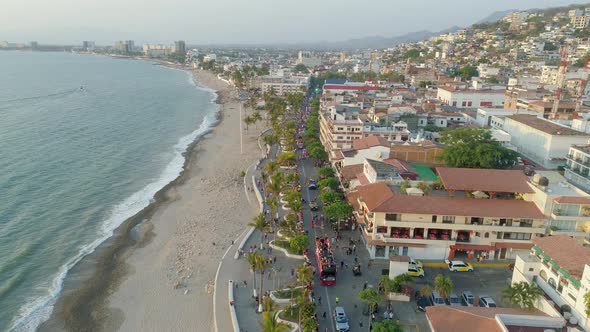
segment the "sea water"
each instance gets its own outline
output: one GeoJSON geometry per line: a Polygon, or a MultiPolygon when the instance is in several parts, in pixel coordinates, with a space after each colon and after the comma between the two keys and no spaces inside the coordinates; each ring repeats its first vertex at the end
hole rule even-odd
{"type": "Polygon", "coordinates": [[[0,52],[0,331],[8,330],[23,331],[33,330],[49,316],[69,269],[111,235],[117,226],[149,204],[156,192],[180,174],[184,161],[182,154],[190,143],[208,131],[215,121],[215,94],[211,91],[197,86],[187,72],[171,69],[146,61],[83,54],[27,52],[0,52]]]}

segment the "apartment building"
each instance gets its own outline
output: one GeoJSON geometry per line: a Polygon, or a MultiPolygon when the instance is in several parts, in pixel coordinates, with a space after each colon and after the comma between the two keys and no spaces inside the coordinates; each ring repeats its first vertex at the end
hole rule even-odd
{"type": "Polygon", "coordinates": [[[577,324],[586,331],[590,329],[590,323],[585,309],[584,296],[590,289],[590,250],[567,235],[557,235],[548,237],[538,238],[533,240],[534,247],[528,252],[517,255],[511,283],[524,282],[538,285],[552,301],[556,309],[566,304],[571,308],[571,312],[563,314],[570,324],[577,324]]]}
{"type": "Polygon", "coordinates": [[[364,137],[369,137],[374,136],[381,137],[390,142],[403,142],[409,140],[411,133],[407,128],[407,124],[401,121],[397,123],[388,125],[381,125],[361,120],[361,109],[355,106],[341,105],[337,105],[324,112],[320,112],[320,140],[324,145],[328,151],[342,149],[351,149],[354,141],[364,137]]]}
{"type": "Polygon", "coordinates": [[[452,87],[444,86],[442,87],[438,87],[437,94],[437,98],[445,104],[461,108],[493,107],[503,107],[504,99],[505,89],[459,89],[452,87]]]}
{"type": "Polygon", "coordinates": [[[297,78],[293,77],[289,78],[273,78],[269,77],[267,78],[263,78],[260,84],[262,92],[274,91],[276,95],[281,96],[290,93],[298,93],[307,91],[309,85],[309,81],[307,77],[303,78],[297,78]]]}
{"type": "Polygon", "coordinates": [[[503,130],[511,135],[511,144],[520,152],[545,168],[553,169],[565,165],[566,158],[569,148],[572,144],[582,145],[587,144],[590,138],[590,134],[577,131],[565,126],[531,115],[519,114],[504,117],[503,130]]]}
{"type": "Polygon", "coordinates": [[[567,158],[564,175],[567,180],[585,191],[590,191],[590,145],[572,145],[569,149],[569,151],[566,157],[567,158]]]}
{"type": "Polygon", "coordinates": [[[482,254],[491,259],[503,259],[514,258],[518,251],[531,249],[531,240],[545,233],[546,217],[534,202],[514,199],[520,193],[535,193],[529,185],[527,177],[520,171],[438,168],[439,175],[445,187],[445,191],[433,191],[427,196],[412,196],[394,191],[384,183],[377,183],[361,186],[349,194],[349,201],[353,202],[358,222],[361,226],[365,242],[372,258],[387,258],[391,255],[409,255],[413,257],[425,259],[442,259],[458,257],[472,258],[482,254]],[[475,195],[491,197],[495,199],[469,198],[475,195]]]}

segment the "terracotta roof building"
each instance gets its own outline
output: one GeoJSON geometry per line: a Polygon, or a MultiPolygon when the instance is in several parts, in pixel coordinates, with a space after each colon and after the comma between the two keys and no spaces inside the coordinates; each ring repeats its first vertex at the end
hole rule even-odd
{"type": "Polygon", "coordinates": [[[436,170],[446,190],[451,191],[479,191],[491,193],[534,193],[534,190],[529,185],[527,176],[520,170],[475,169],[469,168],[457,168],[437,167],[436,170]]]}
{"type": "Polygon", "coordinates": [[[543,332],[548,330],[555,331],[567,331],[565,320],[562,318],[550,317],[538,311],[531,311],[523,309],[511,308],[456,307],[446,306],[430,306],[426,308],[426,315],[431,328],[433,332],[543,332]]]}

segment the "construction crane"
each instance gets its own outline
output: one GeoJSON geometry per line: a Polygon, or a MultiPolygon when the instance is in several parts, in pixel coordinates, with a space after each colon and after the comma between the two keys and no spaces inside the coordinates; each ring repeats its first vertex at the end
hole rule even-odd
{"type": "Polygon", "coordinates": [[[562,46],[560,52],[561,58],[560,65],[558,69],[556,81],[557,87],[555,94],[550,118],[553,119],[557,118],[557,115],[564,85],[567,71],[568,63],[568,50],[567,46],[562,46]]]}

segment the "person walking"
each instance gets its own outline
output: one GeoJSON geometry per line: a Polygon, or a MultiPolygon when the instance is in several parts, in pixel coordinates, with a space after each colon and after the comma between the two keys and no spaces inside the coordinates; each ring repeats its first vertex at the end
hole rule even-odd
{"type": "Polygon", "coordinates": [[[327,312],[324,311],[322,316],[324,320],[325,320],[327,316],[327,312]]]}
{"type": "Polygon", "coordinates": [[[336,297],[335,300],[336,305],[340,304],[339,303],[339,297],[336,297]]]}
{"type": "Polygon", "coordinates": [[[318,298],[318,304],[321,305],[321,301],[322,297],[320,295],[318,298]]]}

